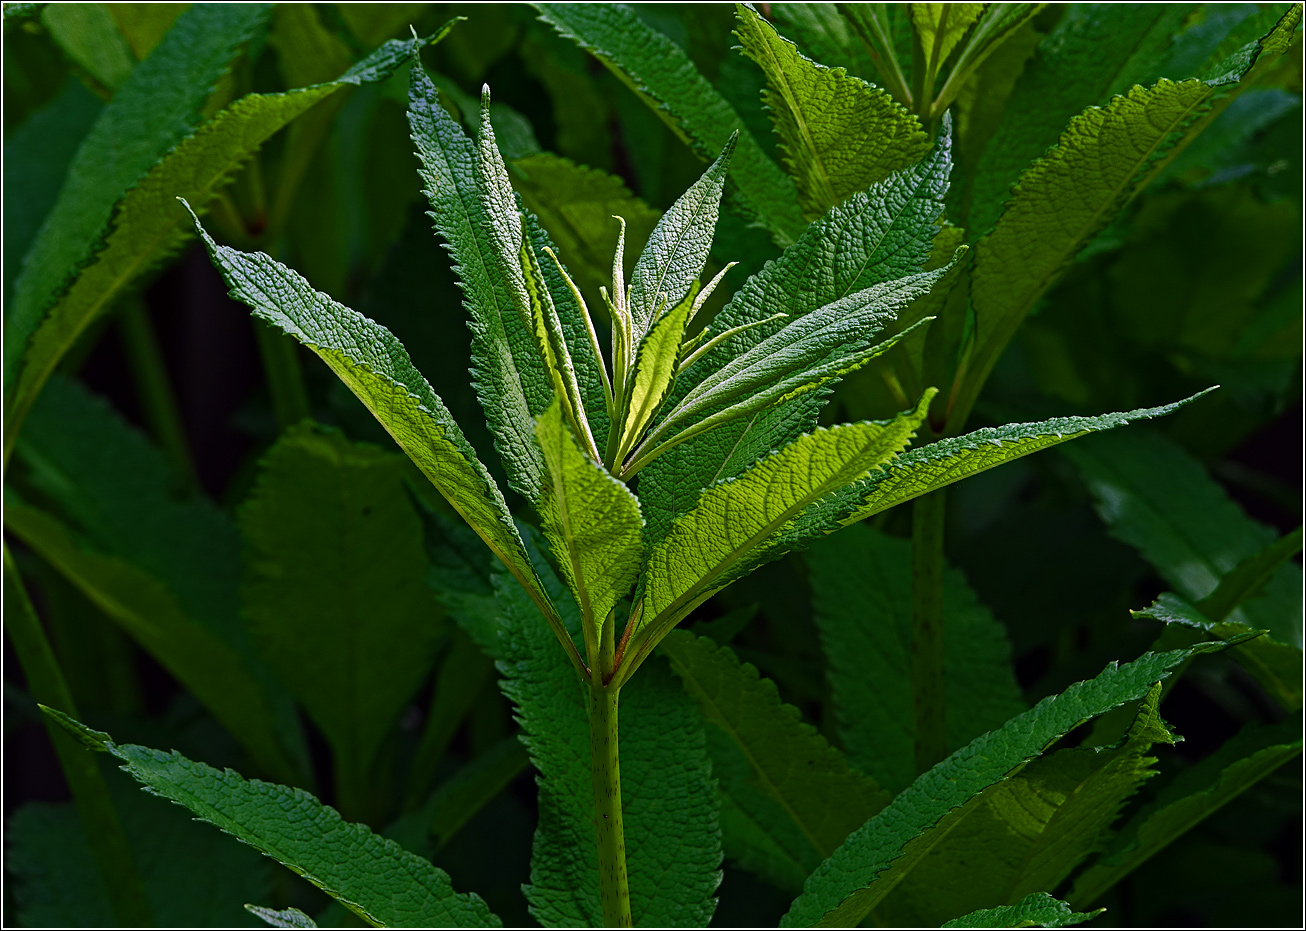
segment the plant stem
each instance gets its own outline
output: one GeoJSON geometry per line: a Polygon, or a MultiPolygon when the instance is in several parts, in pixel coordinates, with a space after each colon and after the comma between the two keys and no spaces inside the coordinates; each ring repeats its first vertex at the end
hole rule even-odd
{"type": "Polygon", "coordinates": [[[911,670],[916,762],[918,772],[924,773],[946,756],[946,710],[942,616],[943,555],[945,492],[941,490],[917,498],[913,505],[912,536],[912,619],[911,670]]]}
{"type": "Polygon", "coordinates": [[[192,488],[199,488],[199,482],[187,440],[184,425],[153,326],[146,310],[138,297],[130,297],[121,311],[122,333],[139,399],[153,433],[176,470],[192,488]]]}
{"type": "Polygon", "coordinates": [[[618,688],[603,686],[596,671],[595,681],[591,682],[589,711],[594,802],[594,821],[596,829],[603,923],[607,927],[633,927],[625,855],[618,750],[618,688]]]}
{"type": "Polygon", "coordinates": [[[254,326],[278,426],[283,430],[310,416],[311,410],[308,395],[295,345],[291,338],[275,331],[261,322],[255,321],[254,326]]]}
{"type": "MultiPolygon", "coordinates": [[[[75,802],[93,857],[100,871],[113,914],[121,927],[148,927],[155,922],[129,846],[95,758],[48,718],[46,726],[75,802]]],[[[28,597],[19,572],[6,543],[3,549],[4,579],[5,626],[27,680],[29,690],[36,702],[77,717],[71,693],[43,628],[28,597]]]]}

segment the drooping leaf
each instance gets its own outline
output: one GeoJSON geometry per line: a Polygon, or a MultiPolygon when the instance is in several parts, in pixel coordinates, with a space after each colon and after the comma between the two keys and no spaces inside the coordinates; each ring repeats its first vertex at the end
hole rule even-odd
{"type": "Polygon", "coordinates": [[[997,730],[981,736],[922,776],[858,831],[808,879],[805,890],[782,920],[782,926],[849,925],[857,923],[948,835],[948,828],[972,806],[986,788],[1007,778],[1076,726],[1119,705],[1145,696],[1154,684],[1196,654],[1222,649],[1225,645],[1208,643],[1158,654],[1149,653],[1122,667],[1113,663],[1093,680],[1077,683],[1059,695],[1050,697],[997,730]]]}
{"type": "MultiPolygon", "coordinates": [[[[930,155],[921,162],[852,197],[813,225],[778,259],[747,280],[707,328],[709,338],[736,329],[736,334],[709,352],[678,378],[668,406],[674,406],[703,380],[800,317],[872,285],[915,273],[929,257],[950,169],[949,136],[944,132],[930,155]],[[790,320],[763,322],[777,313],[786,313],[790,320]]],[[[675,518],[692,507],[700,489],[740,472],[762,456],[814,428],[825,393],[820,388],[781,407],[700,435],[666,453],[640,473],[640,495],[651,541],[663,538],[675,518]]]]}
{"type": "Polygon", "coordinates": [[[267,4],[198,4],[186,12],[146,61],[136,68],[101,113],[74,158],[57,201],[27,255],[14,289],[13,304],[6,318],[4,364],[6,396],[10,394],[30,338],[53,303],[67,287],[79,267],[91,259],[103,237],[115,204],[155,163],[187,134],[198,118],[203,101],[238,49],[263,25],[271,9],[267,4]]]}
{"type": "Polygon", "coordinates": [[[133,281],[188,239],[192,232],[174,198],[181,196],[205,205],[267,138],[315,104],[345,88],[386,78],[426,40],[389,43],[333,81],[280,94],[245,96],[169,150],[119,201],[112,228],[90,265],[82,269],[51,308],[32,337],[6,423],[6,443],[12,443],[25,413],[57,364],[88,327],[105,312],[133,281]]]}
{"type": "Polygon", "coordinates": [[[752,664],[741,664],[728,648],[716,646],[710,639],[675,630],[662,643],[662,649],[706,721],[718,728],[746,761],[745,772],[736,774],[713,767],[725,795],[774,837],[786,840],[784,856],[808,873],[833,852],[847,836],[888,803],[891,796],[870,779],[850,767],[841,754],[800,717],[799,710],[782,702],[773,682],[760,677],[752,664]]]}
{"type": "Polygon", "coordinates": [[[805,220],[814,220],[851,195],[922,159],[931,144],[916,118],[884,92],[837,68],[830,69],[805,57],[755,11],[737,3],[738,32],[745,53],[762,67],[770,87],[763,95],[785,155],[786,166],[795,180],[805,220]]]}
{"type": "Polygon", "coordinates": [[[477,895],[454,893],[448,875],[427,861],[372,833],[365,825],[345,822],[338,813],[302,790],[244,778],[230,769],[220,770],[189,760],[177,753],[115,743],[107,733],[95,731],[48,707],[44,711],[90,748],[108,752],[125,763],[121,768],[142,783],[148,791],[190,809],[194,814],[285,865],[320,888],[369,923],[382,926],[446,926],[497,927],[502,925],[477,895]]]}
{"type": "MultiPolygon", "coordinates": [[[[1112,535],[1138,549],[1178,593],[1193,602],[1213,594],[1225,574],[1275,541],[1274,531],[1250,518],[1207,474],[1205,468],[1179,446],[1153,431],[1135,431],[1100,438],[1065,449],[1064,454],[1080,469],[1092,493],[1099,513],[1112,535]]],[[[1270,630],[1277,641],[1299,647],[1302,642],[1301,568],[1286,561],[1271,575],[1261,597],[1247,602],[1225,618],[1229,621],[1270,630]]]]}
{"type": "Polygon", "coordinates": [[[248,254],[215,243],[196,222],[212,258],[232,289],[232,295],[251,307],[257,317],[280,328],[313,350],[362,401],[426,476],[527,589],[555,630],[561,631],[560,620],[536,578],[502,494],[449,413],[391,332],[315,290],[301,276],[262,253],[248,254]]]}
{"type": "MultiPolygon", "coordinates": [[[[620,723],[623,817],[632,913],[636,926],[706,926],[714,910],[721,855],[716,806],[700,714],[662,663],[655,663],[621,691],[620,723]]],[[[535,834],[530,884],[525,891],[534,917],[545,926],[597,926],[602,922],[593,800],[586,684],[575,676],[518,585],[501,574],[495,582],[504,618],[501,669],[505,694],[516,703],[524,740],[538,773],[540,818],[535,834]]],[[[544,581],[560,604],[565,597],[560,582],[545,573],[544,581]]]]}
{"type": "Polygon", "coordinates": [[[541,18],[595,56],[624,83],[638,94],[679,137],[688,142],[703,160],[715,159],[736,130],[740,135],[732,173],[747,212],[757,217],[782,244],[793,242],[804,229],[792,183],[760,147],[731,105],[707,82],[681,47],[643,22],[629,7],[613,4],[538,4],[541,18]]]}
{"type": "MultiPolygon", "coordinates": [[[[820,632],[842,742],[851,762],[893,792],[905,788],[917,776],[913,741],[910,672],[911,616],[911,543],[861,526],[851,526],[816,544],[807,555],[814,601],[814,616],[820,632]]],[[[946,569],[943,584],[943,631],[948,749],[959,748],[985,731],[995,729],[1025,708],[1012,671],[1010,647],[1005,632],[955,569],[946,569]]]]}
{"type": "Polygon", "coordinates": [[[260,659],[239,616],[240,542],[234,522],[209,501],[194,494],[179,494],[163,454],[75,382],[55,378],[38,402],[18,448],[18,459],[30,470],[25,480],[55,515],[11,498],[5,510],[5,524],[111,617],[195,695],[273,777],[300,785],[310,779],[307,752],[289,696],[260,659]]]}
{"type": "Polygon", "coordinates": [[[1076,880],[1068,898],[1078,906],[1089,905],[1129,873],[1246,790],[1302,752],[1301,719],[1297,715],[1271,726],[1251,725],[1213,754],[1183,772],[1154,799],[1139,811],[1120,830],[1107,851],[1076,880]]]}
{"type": "Polygon", "coordinates": [[[1066,748],[1030,762],[1021,772],[985,790],[978,801],[950,822],[950,836],[901,881],[882,906],[882,913],[892,923],[938,925],[950,915],[965,914],[981,906],[1015,905],[1031,893],[1057,888],[1070,872],[1101,845],[1121,809],[1147,779],[1155,775],[1155,758],[1147,755],[1154,743],[1171,744],[1176,740],[1156,711],[1162,690],[1159,683],[1150,689],[1118,747],[1066,748]]]}
{"type": "Polygon", "coordinates": [[[268,661],[326,737],[334,754],[339,805],[347,811],[363,811],[372,788],[371,767],[381,745],[429,672],[442,615],[424,578],[427,561],[422,545],[421,526],[404,486],[404,459],[375,448],[349,442],[340,433],[323,433],[306,424],[287,432],[265,458],[253,491],[240,510],[240,523],[246,542],[243,600],[252,635],[268,661]]]}
{"type": "Polygon", "coordinates": [[[815,502],[843,488],[887,462],[904,449],[927,412],[933,391],[927,392],[915,410],[907,412],[886,423],[865,422],[816,429],[751,467],[739,476],[710,487],[701,494],[695,507],[675,522],[667,536],[652,547],[641,582],[642,598],[629,630],[630,647],[621,663],[623,680],[668,631],[711,594],[765,562],[784,553],[773,544],[789,524],[815,502]]]}
{"type": "Polygon", "coordinates": [[[1004,928],[1031,926],[1040,927],[1064,927],[1082,923],[1096,917],[1102,910],[1091,912],[1074,912],[1069,905],[1044,892],[1033,893],[1015,905],[977,910],[965,916],[945,922],[941,928],[1004,928]]]}
{"type": "Polygon", "coordinates": [[[549,470],[549,484],[542,499],[543,528],[562,573],[580,608],[591,656],[597,655],[599,629],[618,601],[631,589],[639,571],[643,553],[642,519],[637,498],[578,446],[555,401],[538,421],[535,430],[549,470]]]}

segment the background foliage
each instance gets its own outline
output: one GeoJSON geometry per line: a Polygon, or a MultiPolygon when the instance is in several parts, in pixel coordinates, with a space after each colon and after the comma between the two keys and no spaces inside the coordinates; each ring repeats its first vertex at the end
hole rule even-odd
{"type": "MultiPolygon", "coordinates": [[[[5,478],[6,535],[85,721],[128,740],[314,791],[323,801],[427,856],[511,925],[530,922],[519,887],[531,879],[535,909],[567,921],[569,904],[530,865],[535,821],[576,801],[540,799],[519,740],[585,740],[531,714],[515,720],[509,699],[550,687],[532,664],[553,641],[526,604],[508,622],[518,637],[506,656],[495,633],[497,577],[481,544],[447,515],[377,423],[329,371],[231,301],[201,247],[178,232],[189,220],[158,212],[173,193],[136,180],[163,155],[210,200],[209,230],[239,249],[262,249],[397,334],[493,471],[500,467],[471,381],[463,298],[427,217],[406,117],[408,68],[341,77],[386,39],[433,34],[454,15],[468,17],[421,56],[448,104],[471,129],[482,83],[494,89],[490,115],[515,188],[546,228],[594,308],[623,215],[631,255],[736,124],[748,133],[735,158],[794,165],[763,104],[766,32],[740,34],[732,5],[637,4],[627,13],[692,64],[725,117],[712,120],[672,93],[656,108],[527,5],[311,4],[179,20],[184,5],[7,5],[4,26],[4,278],[6,379],[35,292],[47,284],[71,316],[108,292],[32,408],[5,478]],[[265,95],[239,111],[241,147],[219,152],[191,130],[249,93],[265,95]],[[62,290],[61,275],[104,245],[101,279],[62,290]],[[42,226],[59,221],[65,234],[38,250],[42,226]],[[167,37],[184,63],[148,54],[167,37]]],[[[955,486],[949,496],[946,599],[949,683],[987,700],[951,704],[955,747],[1070,684],[1178,636],[1138,610],[1166,591],[1196,604],[1301,521],[1301,47],[1233,104],[1085,249],[1020,329],[976,405],[972,425],[1145,407],[1223,386],[1170,418],[1075,442],[955,486]]],[[[757,708],[785,701],[861,770],[895,793],[916,775],[903,735],[906,633],[857,643],[847,611],[899,632],[910,618],[908,511],[901,508],[758,571],[701,607],[685,634],[666,642],[673,675],[650,666],[645,704],[695,734],[694,699],[708,722],[687,773],[648,772],[702,797],[709,756],[720,795],[726,862],[714,924],[775,924],[810,871],[885,799],[840,757],[825,761],[828,792],[849,802],[849,824],[815,824],[805,839],[768,846],[747,832],[768,804],[705,704],[715,675],[743,675],[757,708]]],[[[1090,6],[1052,6],[1024,24],[953,106],[959,141],[947,217],[974,232],[992,227],[1005,190],[1080,111],[1161,76],[1184,78],[1215,49],[1264,34],[1282,5],[1138,5],[1107,21],[1090,6]],[[1141,36],[1124,67],[1106,51],[1141,36]],[[1098,47],[1101,60],[1065,50],[1098,47]]],[[[1299,918],[1301,774],[1296,762],[1261,780],[1125,879],[1103,900],[1113,924],[1295,925],[1299,918]]],[[[1270,630],[1287,652],[1240,660],[1201,656],[1165,695],[1164,721],[1129,751],[1161,760],[1131,807],[1181,818],[1165,805],[1246,725],[1289,721],[1300,708],[1300,575],[1281,574],[1225,622],[1270,630]]],[[[23,673],[5,641],[5,919],[26,924],[108,925],[113,915],[23,673]]],[[[159,924],[258,924],[244,901],[353,920],[287,871],[165,804],[149,804],[115,768],[103,768],[159,924]]],[[[772,204],[766,190],[727,189],[712,259],[739,262],[704,315],[780,249],[751,219],[762,209],[784,230],[902,167],[862,150],[816,179],[797,172],[797,200],[772,204]]],[[[881,84],[867,50],[828,5],[762,4],[763,15],[807,57],[881,84]]],[[[828,421],[887,417],[901,408],[876,367],[841,382],[828,421]]],[[[907,887],[886,907],[919,916],[921,890],[907,887]]],[[[773,89],[766,100],[781,121],[799,119],[773,89]]]]}

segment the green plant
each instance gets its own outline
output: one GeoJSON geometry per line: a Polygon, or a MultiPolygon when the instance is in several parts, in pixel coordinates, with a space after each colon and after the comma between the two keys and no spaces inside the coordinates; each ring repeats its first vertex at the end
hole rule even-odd
{"type": "MultiPolygon", "coordinates": [[[[1198,657],[1227,650],[1288,713],[1300,711],[1300,604],[1287,595],[1301,532],[1277,540],[1250,526],[1239,558],[1204,553],[1211,578],[1183,576],[1144,614],[1170,625],[1150,652],[1025,705],[1015,685],[1002,629],[944,559],[945,485],[1069,440],[1209,404],[1210,400],[964,430],[1010,339],[1077,254],[1111,248],[1112,223],[1252,82],[1272,78],[1294,38],[1301,7],[1244,18],[1172,60],[1203,63],[1204,79],[1154,81],[1080,113],[1070,80],[1011,125],[984,111],[986,88],[1010,84],[1037,36],[1038,5],[793,6],[798,32],[859,38],[892,95],[807,58],[750,6],[735,11],[742,51],[760,67],[786,173],[680,49],[625,7],[539,4],[541,18],[594,54],[712,165],[657,219],[620,189],[593,198],[625,208],[626,219],[567,213],[566,183],[592,192],[598,181],[538,156],[503,157],[513,124],[483,94],[480,105],[433,80],[417,57],[430,40],[391,41],[334,80],[278,95],[247,94],[194,131],[143,142],[138,162],[113,178],[74,174],[15,285],[6,363],[6,455],[16,448],[27,472],[7,497],[6,528],[98,603],[193,691],[274,785],[113,738],[74,720],[72,700],[7,550],[6,604],[18,606],[10,628],[34,694],[65,733],[118,758],[135,779],[309,879],[358,917],[380,926],[499,924],[479,895],[457,892],[444,870],[366,827],[394,814],[385,731],[429,668],[446,611],[459,626],[439,675],[428,729],[412,752],[404,815],[387,832],[415,848],[468,797],[482,803],[526,764],[512,737],[429,794],[437,765],[493,658],[541,779],[528,904],[543,925],[707,924],[723,853],[796,897],[783,924],[856,924],[864,918],[958,926],[1071,923],[1142,861],[1301,751],[1298,719],[1250,730],[1169,785],[1113,834],[1113,822],[1156,771],[1154,749],[1178,739],[1158,713],[1166,684],[1198,657]],[[335,300],[270,255],[218,244],[191,215],[232,295],[324,360],[415,465],[307,423],[305,379],[287,342],[261,339],[282,432],[239,512],[239,531],[203,500],[154,501],[152,516],[95,489],[162,482],[163,464],[80,390],[49,373],[129,281],[183,238],[173,195],[208,210],[239,247],[264,234],[275,249],[290,214],[274,194],[260,234],[216,191],[271,132],[346,85],[381,81],[409,69],[408,120],[433,221],[450,254],[472,329],[472,380],[500,461],[489,468],[391,330],[335,300]],[[724,642],[674,629],[697,609],[766,564],[805,548],[843,750],[834,747],[724,642]],[[335,812],[306,791],[313,777],[290,696],[305,709],[332,748],[335,812]],[[244,538],[243,610],[215,605],[205,574],[239,568],[236,538],[244,538]],[[712,244],[720,222],[750,219],[782,252],[756,240],[732,257],[712,244]],[[350,644],[360,613],[379,645],[365,657],[306,648],[316,638],[350,644]],[[170,543],[179,524],[204,528],[199,572],[170,543]],[[882,532],[890,507],[911,500],[910,545],[882,532]],[[709,301],[730,282],[728,257],[752,271],[719,311],[709,301]],[[597,290],[599,242],[617,238],[609,285],[597,290]],[[625,234],[643,224],[648,242],[626,276],[625,234]],[[829,426],[831,398],[859,419],[829,426]],[[127,461],[152,462],[152,474],[116,475],[127,461]],[[1076,746],[1063,739],[1092,719],[1096,728],[1076,746]],[[499,560],[487,566],[463,521],[499,560]]],[[[205,35],[213,50],[185,111],[267,14],[195,7],[167,35],[179,54],[205,35]]],[[[101,864],[130,861],[99,773],[63,753],[101,864]]],[[[1117,529],[1166,571],[1175,546],[1204,538],[1123,516],[1117,529]]],[[[1068,453],[1109,501],[1132,451],[1068,453]]],[[[108,885],[120,921],[148,914],[139,879],[120,866],[108,885]]],[[[295,184],[314,146],[311,122],[281,155],[281,178],[295,184]]],[[[1146,74],[1183,17],[1148,12],[1146,74]]],[[[1126,91],[1135,74],[1116,62],[1081,81],[1126,91]]],[[[1072,38],[1121,24],[1109,14],[1076,10],[1072,38]]],[[[251,909],[273,924],[312,926],[301,910],[251,909]]]]}

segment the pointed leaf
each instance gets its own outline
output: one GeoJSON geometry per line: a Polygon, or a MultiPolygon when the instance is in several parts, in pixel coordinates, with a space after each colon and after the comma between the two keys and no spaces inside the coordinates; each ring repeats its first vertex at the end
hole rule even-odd
{"type": "Polygon", "coordinates": [[[985,734],[923,775],[857,832],[809,878],[805,890],[782,920],[782,926],[849,926],[859,922],[928,854],[948,835],[948,829],[986,789],[1013,774],[1055,741],[1085,721],[1146,695],[1153,684],[1195,655],[1222,649],[1224,644],[1205,644],[1158,654],[1149,653],[1122,667],[1113,663],[1093,680],[1077,683],[1059,695],[1047,698],[995,731],[985,734]]]}
{"type": "Polygon", "coordinates": [[[694,303],[692,291],[656,321],[638,348],[628,403],[629,412],[616,459],[620,462],[643,435],[646,428],[662,407],[677,374],[682,344],[694,303]]]}
{"type": "Polygon", "coordinates": [[[537,423],[536,432],[551,477],[541,503],[545,534],[567,582],[579,605],[588,643],[594,648],[590,655],[597,655],[599,628],[615,605],[633,587],[643,556],[642,519],[637,499],[626,487],[581,450],[562,417],[560,405],[555,401],[537,423]]]}
{"type": "Polygon", "coordinates": [[[767,78],[768,90],[762,93],[784,153],[786,167],[796,183],[804,217],[812,221],[853,194],[920,160],[931,145],[918,120],[887,94],[838,68],[830,69],[806,58],[753,9],[737,3],[738,35],[745,53],[759,64],[767,78]]]}
{"type": "Polygon", "coordinates": [[[985,4],[954,3],[912,3],[909,8],[911,17],[919,42],[924,54],[924,65],[929,73],[937,74],[952,51],[984,11],[985,4]]]}
{"type": "MultiPolygon", "coordinates": [[[[662,662],[656,662],[622,690],[620,716],[623,817],[632,913],[636,926],[689,927],[707,925],[713,913],[721,859],[715,796],[700,714],[662,662]]],[[[501,669],[503,692],[516,704],[524,740],[538,774],[540,816],[534,839],[530,884],[525,891],[534,917],[546,927],[596,927],[602,924],[590,754],[587,685],[571,671],[518,585],[500,573],[495,583],[504,617],[501,669]]],[[[544,582],[560,604],[566,597],[558,580],[543,571],[544,582]]]]}
{"type": "Polygon", "coordinates": [[[187,759],[180,754],[115,743],[108,734],[95,731],[52,709],[42,709],[69,732],[124,761],[122,768],[152,792],[191,810],[202,821],[208,822],[291,868],[372,925],[401,927],[442,926],[498,927],[502,924],[477,895],[454,893],[447,874],[389,840],[374,835],[366,825],[344,822],[338,813],[304,791],[255,780],[247,780],[230,769],[220,770],[187,759]]]}
{"type": "Polygon", "coordinates": [[[406,351],[390,331],[311,288],[301,276],[262,253],[247,254],[215,243],[196,222],[214,263],[223,274],[234,297],[252,307],[255,316],[283,330],[314,351],[358,397],[446,499],[524,585],[554,628],[561,631],[560,623],[534,573],[502,494],[445,406],[413,365],[406,351]]]}
{"type": "Polygon", "coordinates": [[[667,536],[652,548],[642,580],[643,592],[639,615],[632,618],[627,634],[631,651],[621,663],[623,680],[629,677],[642,658],[673,626],[708,596],[766,560],[782,555],[769,544],[812,503],[841,489],[890,460],[905,448],[925,415],[934,392],[930,390],[915,409],[884,424],[867,422],[817,429],[758,462],[742,474],[703,491],[695,507],[676,522],[667,536]]]}
{"type": "Polygon", "coordinates": [[[1031,894],[1015,905],[977,910],[965,916],[943,923],[942,928],[1006,928],[1032,926],[1049,928],[1062,927],[1083,923],[1097,916],[1102,910],[1091,912],[1073,912],[1070,906],[1045,892],[1031,894]]]}
{"type": "Polygon", "coordinates": [[[271,926],[282,928],[317,928],[318,926],[309,915],[293,907],[281,910],[275,910],[270,908],[248,904],[244,907],[271,926]]]}
{"type": "Polygon", "coordinates": [[[743,798],[749,786],[755,786],[770,804],[749,812],[762,820],[786,822],[800,845],[786,853],[797,863],[813,868],[831,854],[852,831],[889,803],[890,795],[856,770],[814,728],[803,722],[799,710],[782,702],[773,682],[760,678],[754,666],[741,663],[729,649],[683,631],[673,631],[662,643],[662,649],[706,720],[721,730],[746,758],[748,773],[744,785],[723,784],[724,792],[743,798]]]}
{"type": "Polygon", "coordinates": [[[792,184],[778,166],[766,155],[728,101],[703,77],[682,48],[646,24],[626,5],[537,3],[541,18],[592,54],[648,104],[660,118],[704,160],[717,158],[734,131],[740,134],[732,177],[740,192],[746,211],[760,220],[782,245],[795,241],[804,228],[792,184]]]}
{"type": "MultiPolygon", "coordinates": [[[[847,527],[836,535],[819,541],[806,555],[813,595],[813,614],[819,630],[842,744],[850,761],[892,791],[904,789],[917,775],[913,740],[910,675],[912,543],[859,525],[847,527]]],[[[942,584],[948,750],[959,748],[980,734],[996,728],[1026,708],[1014,677],[1010,647],[1003,627],[979,601],[959,571],[947,567],[942,584]]]]}

